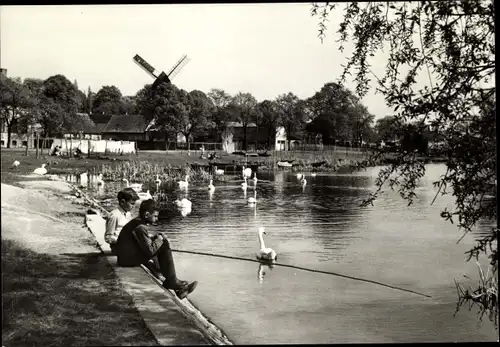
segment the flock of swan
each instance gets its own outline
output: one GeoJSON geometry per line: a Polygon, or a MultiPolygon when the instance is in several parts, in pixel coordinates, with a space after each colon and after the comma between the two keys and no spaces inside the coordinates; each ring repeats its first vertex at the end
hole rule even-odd
{"type": "MultiPolygon", "coordinates": [[[[263,226],[258,229],[258,237],[260,248],[256,253],[256,257],[259,261],[271,264],[277,260],[277,253],[273,248],[266,247],[263,235],[267,234],[263,226]]],[[[257,202],[257,194],[256,187],[258,179],[255,171],[252,179],[252,169],[243,166],[242,171],[243,182],[241,184],[242,189],[246,191],[248,184],[248,180],[253,181],[254,195],[247,199],[248,205],[255,205],[257,202]]],[[[143,183],[131,183],[125,177],[123,180],[128,188],[132,188],[138,195],[140,200],[144,200],[153,198],[149,190],[143,192],[143,183]]],[[[183,216],[191,213],[192,205],[191,201],[185,198],[175,200],[174,204],[180,209],[183,216]]],[[[181,191],[187,190],[189,186],[189,175],[185,175],[184,180],[177,181],[177,185],[181,191]]],[[[307,183],[304,173],[297,173],[296,177],[304,188],[307,183]]],[[[44,175],[48,172],[44,164],[39,168],[35,169],[33,173],[40,175],[44,175]]],[[[96,181],[98,186],[104,186],[103,175],[99,174],[96,181]]],[[[207,189],[212,194],[215,190],[213,183],[213,179],[210,179],[207,189]]],[[[214,174],[217,176],[224,175],[224,170],[214,167],[214,174]]],[[[158,187],[162,183],[157,174],[155,182],[158,187]]],[[[13,163],[13,167],[17,167],[21,164],[17,160],[13,163]]],[[[259,267],[259,279],[263,274],[263,268],[259,267]]],[[[316,176],[316,173],[311,173],[312,177],[316,176]]]]}

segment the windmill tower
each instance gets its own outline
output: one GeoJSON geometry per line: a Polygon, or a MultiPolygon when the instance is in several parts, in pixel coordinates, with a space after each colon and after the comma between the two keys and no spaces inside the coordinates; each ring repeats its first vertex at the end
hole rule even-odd
{"type": "Polygon", "coordinates": [[[137,53],[132,59],[151,76],[155,79],[155,80],[152,86],[153,89],[156,89],[156,87],[163,83],[171,83],[171,81],[189,61],[188,55],[183,55],[175,65],[169,70],[168,74],[162,71],[161,73],[148,63],[141,57],[137,53]]]}

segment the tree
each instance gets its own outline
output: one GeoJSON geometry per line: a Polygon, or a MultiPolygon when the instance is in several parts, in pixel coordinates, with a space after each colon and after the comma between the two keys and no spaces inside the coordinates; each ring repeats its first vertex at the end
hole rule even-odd
{"type": "Polygon", "coordinates": [[[188,142],[191,135],[195,132],[206,132],[214,128],[215,124],[209,119],[213,111],[214,107],[213,103],[204,92],[198,90],[194,90],[188,93],[189,110],[188,115],[189,123],[184,128],[183,134],[186,138],[188,142]]]}
{"type": "Polygon", "coordinates": [[[119,89],[115,86],[103,86],[97,93],[93,101],[92,112],[100,114],[121,114],[123,110],[122,103],[122,95],[119,89]]]}
{"type": "Polygon", "coordinates": [[[250,93],[245,93],[239,92],[232,98],[231,103],[231,110],[238,121],[242,124],[244,135],[244,150],[247,151],[247,135],[248,125],[253,121],[254,115],[256,111],[257,101],[250,93]]]}
{"type": "MultiPolygon", "coordinates": [[[[344,19],[339,25],[340,51],[348,40],[352,40],[355,49],[348,57],[340,82],[345,82],[348,75],[354,71],[357,92],[361,97],[371,88],[371,75],[375,78],[378,92],[384,96],[386,104],[394,110],[397,123],[401,128],[410,121],[418,124],[419,128],[432,127],[436,133],[440,134],[449,149],[447,155],[447,172],[435,184],[441,194],[447,194],[445,187],[454,187],[451,193],[457,199],[453,211],[442,211],[441,216],[452,222],[458,219],[458,226],[466,235],[479,220],[496,220],[496,120],[495,116],[496,104],[494,79],[495,73],[495,6],[493,1],[459,1],[377,2],[345,4],[344,19]],[[370,69],[370,59],[384,48],[390,50],[384,77],[375,76],[370,69]],[[427,84],[419,89],[417,82],[419,77],[426,80],[427,84]],[[484,198],[493,191],[493,199],[484,198]]],[[[498,257],[497,248],[499,228],[492,228],[489,234],[479,239],[476,246],[468,252],[468,260],[484,255],[488,256],[491,268],[490,277],[484,277],[480,271],[481,280],[475,289],[465,290],[461,284],[456,284],[459,293],[457,311],[466,303],[478,306],[482,318],[485,312],[498,328],[498,288],[497,281],[498,257]]],[[[400,194],[411,204],[415,195],[414,190],[417,182],[426,172],[422,162],[417,160],[416,153],[400,150],[392,164],[380,172],[377,182],[378,190],[364,202],[369,203],[376,199],[384,183],[389,181],[391,189],[397,187],[400,194]]],[[[326,31],[326,21],[330,12],[336,8],[337,4],[313,5],[311,14],[320,16],[319,36],[323,41],[326,31]]],[[[359,168],[378,162],[387,155],[382,150],[360,164],[359,168]]]]}
{"type": "Polygon", "coordinates": [[[210,91],[207,95],[213,103],[214,107],[212,114],[212,121],[214,124],[216,133],[220,134],[226,129],[226,125],[230,118],[230,114],[228,111],[231,101],[232,97],[222,89],[215,88],[210,90],[210,91]]]}
{"type": "Polygon", "coordinates": [[[10,79],[6,77],[0,77],[0,113],[1,121],[7,126],[7,148],[10,148],[11,137],[14,126],[16,125],[20,118],[24,116],[29,108],[33,106],[33,101],[30,97],[29,89],[26,88],[21,82],[19,78],[15,79],[10,79]]]}
{"type": "Polygon", "coordinates": [[[43,92],[40,98],[40,120],[44,129],[44,136],[51,136],[55,134],[61,134],[65,131],[71,131],[74,123],[77,111],[77,91],[74,85],[63,75],[55,75],[46,79],[43,83],[43,92]]]}
{"type": "Polygon", "coordinates": [[[269,100],[265,100],[257,104],[258,115],[261,117],[256,122],[258,126],[262,126],[267,128],[268,139],[267,140],[267,148],[271,148],[271,139],[276,137],[278,126],[281,122],[280,115],[277,108],[277,102],[269,100]]]}
{"type": "Polygon", "coordinates": [[[292,93],[278,95],[276,99],[277,109],[280,114],[280,121],[281,125],[285,128],[286,135],[288,140],[288,148],[290,148],[291,138],[292,134],[305,126],[306,118],[305,107],[305,103],[292,93]]]}
{"type": "Polygon", "coordinates": [[[377,134],[377,141],[394,141],[399,127],[396,123],[395,116],[388,116],[384,117],[377,120],[375,126],[375,130],[377,134]]]}
{"type": "Polygon", "coordinates": [[[86,112],[92,115],[93,101],[95,97],[95,92],[94,94],[91,90],[91,88],[89,85],[86,98],[86,112]]]}
{"type": "Polygon", "coordinates": [[[336,140],[352,141],[351,140],[361,141],[363,135],[373,120],[373,116],[369,114],[367,108],[361,104],[360,99],[352,92],[338,83],[331,82],[325,84],[320,90],[307,100],[307,103],[315,117],[309,126],[307,130],[316,132],[322,135],[324,144],[334,144],[336,140]]]}

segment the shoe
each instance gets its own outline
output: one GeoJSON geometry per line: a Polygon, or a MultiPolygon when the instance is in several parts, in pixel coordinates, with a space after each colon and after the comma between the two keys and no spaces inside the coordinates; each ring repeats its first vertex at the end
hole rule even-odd
{"type": "Polygon", "coordinates": [[[162,284],[164,288],[169,289],[176,290],[180,290],[187,286],[189,284],[187,281],[179,280],[176,281],[175,284],[172,284],[166,280],[162,284]]]}
{"type": "Polygon", "coordinates": [[[188,296],[188,294],[192,293],[196,287],[198,283],[197,281],[193,281],[182,288],[181,289],[175,290],[175,292],[178,298],[182,300],[188,296]]]}

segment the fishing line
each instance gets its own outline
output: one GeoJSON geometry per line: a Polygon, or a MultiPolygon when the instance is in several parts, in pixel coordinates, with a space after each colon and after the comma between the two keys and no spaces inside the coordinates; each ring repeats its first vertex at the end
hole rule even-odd
{"type": "MultiPolygon", "coordinates": [[[[397,290],[403,291],[415,294],[426,297],[431,298],[431,296],[426,294],[421,293],[407,289],[371,280],[350,276],[338,273],[325,271],[306,268],[292,265],[276,263],[272,263],[273,265],[278,266],[286,267],[309,272],[326,274],[350,279],[374,284],[397,290]]],[[[260,263],[263,264],[262,262],[257,260],[217,254],[208,253],[193,251],[189,251],[174,249],[170,249],[174,252],[209,256],[229,259],[260,263]]]]}

